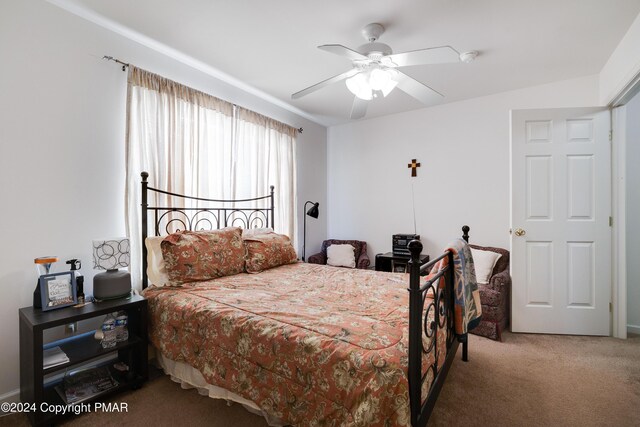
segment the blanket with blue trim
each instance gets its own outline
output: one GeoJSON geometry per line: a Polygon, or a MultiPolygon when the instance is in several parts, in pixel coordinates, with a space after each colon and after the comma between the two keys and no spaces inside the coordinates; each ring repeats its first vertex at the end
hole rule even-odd
{"type": "MultiPolygon", "coordinates": [[[[455,295],[454,316],[455,330],[457,335],[463,335],[474,328],[480,323],[482,311],[478,286],[475,274],[475,269],[470,247],[466,241],[460,238],[452,242],[448,245],[447,250],[452,252],[453,256],[454,285],[455,295]]],[[[445,257],[439,263],[435,265],[432,272],[442,270],[449,262],[449,257],[445,257]]],[[[444,277],[438,286],[444,286],[444,277]]]]}

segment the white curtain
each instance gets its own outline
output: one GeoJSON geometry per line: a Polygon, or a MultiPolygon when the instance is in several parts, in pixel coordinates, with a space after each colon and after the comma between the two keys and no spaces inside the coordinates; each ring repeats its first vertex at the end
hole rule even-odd
{"type": "Polygon", "coordinates": [[[233,167],[231,185],[231,199],[239,199],[264,194],[264,189],[272,185],[276,188],[274,229],[279,233],[288,235],[296,248],[295,236],[296,224],[295,206],[297,206],[296,193],[295,144],[296,129],[246,109],[237,107],[235,111],[235,136],[231,156],[233,160],[233,167]]]}
{"type": "MultiPolygon", "coordinates": [[[[243,199],[268,195],[270,185],[275,186],[275,231],[293,238],[296,227],[295,144],[296,130],[289,126],[141,69],[131,66],[128,77],[126,211],[128,237],[131,241],[131,273],[133,286],[140,289],[142,276],[141,205],[141,171],[149,172],[149,186],[174,193],[216,199],[243,199]]],[[[148,203],[152,206],[198,207],[187,201],[150,192],[148,203]]],[[[185,219],[179,214],[172,214],[174,228],[185,228],[180,221],[185,219]]],[[[148,235],[154,235],[154,218],[150,215],[148,235]]]]}

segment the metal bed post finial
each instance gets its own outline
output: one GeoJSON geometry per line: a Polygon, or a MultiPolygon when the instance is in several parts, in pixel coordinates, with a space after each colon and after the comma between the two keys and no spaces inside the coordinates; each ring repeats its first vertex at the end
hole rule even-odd
{"type": "Polygon", "coordinates": [[[422,357],[421,353],[422,347],[422,293],[420,290],[420,268],[421,266],[420,257],[423,247],[422,243],[418,240],[413,240],[408,243],[408,248],[411,254],[411,258],[408,263],[410,275],[409,302],[409,332],[408,371],[411,417],[413,426],[418,425],[418,420],[421,410],[421,381],[422,357]]]}
{"type": "Polygon", "coordinates": [[[148,278],[146,273],[147,269],[147,249],[145,243],[147,237],[148,223],[147,213],[148,203],[147,193],[148,183],[147,179],[149,175],[145,170],[141,174],[142,181],[141,182],[142,189],[141,200],[141,212],[142,216],[141,231],[142,241],[141,239],[142,251],[142,288],[146,289],[148,285],[148,278]]]}
{"type": "Polygon", "coordinates": [[[470,227],[466,225],[465,224],[462,228],[463,234],[463,238],[468,244],[469,240],[469,235],[470,227]]]}

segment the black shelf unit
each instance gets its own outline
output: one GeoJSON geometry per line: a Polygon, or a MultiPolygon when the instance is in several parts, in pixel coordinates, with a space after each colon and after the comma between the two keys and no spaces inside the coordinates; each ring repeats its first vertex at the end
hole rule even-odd
{"type": "Polygon", "coordinates": [[[45,384],[45,376],[81,365],[111,354],[117,354],[118,359],[129,365],[129,372],[124,375],[114,374],[120,385],[92,397],[88,402],[96,401],[124,389],[140,387],[148,378],[147,345],[147,300],[140,296],[133,295],[129,298],[88,304],[80,308],[70,307],[44,312],[31,306],[19,309],[20,345],[20,394],[22,403],[35,403],[37,411],[27,413],[32,425],[44,425],[54,423],[61,416],[46,412],[39,412],[40,405],[44,402],[52,404],[65,404],[54,388],[59,382],[52,381],[45,384]],[[121,310],[127,311],[129,339],[109,349],[103,349],[98,341],[93,338],[92,333],[81,334],[46,344],[46,347],[59,345],[71,360],[67,363],[45,369],[43,367],[43,332],[47,329],[113,313],[121,310]]]}
{"type": "MultiPolygon", "coordinates": [[[[375,258],[375,270],[378,271],[409,273],[408,263],[411,258],[409,255],[394,254],[393,252],[388,252],[386,253],[377,254],[375,258]]],[[[427,263],[430,259],[429,255],[421,254],[420,257],[420,261],[421,265],[427,263]]]]}
{"type": "Polygon", "coordinates": [[[115,351],[120,351],[138,345],[142,340],[138,337],[130,334],[129,339],[123,342],[119,342],[114,348],[103,349],[99,341],[94,338],[94,331],[74,337],[48,343],[45,347],[59,346],[71,360],[67,363],[47,368],[43,370],[43,374],[47,375],[54,372],[65,369],[92,359],[107,355],[115,351]]]}

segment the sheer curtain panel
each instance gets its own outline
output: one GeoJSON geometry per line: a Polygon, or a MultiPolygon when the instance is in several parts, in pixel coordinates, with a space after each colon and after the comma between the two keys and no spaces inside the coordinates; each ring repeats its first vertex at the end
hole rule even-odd
{"type": "Polygon", "coordinates": [[[263,194],[264,189],[274,184],[276,193],[275,202],[275,220],[274,227],[277,232],[290,236],[295,248],[295,239],[296,221],[295,208],[297,206],[296,193],[295,142],[297,130],[291,127],[238,106],[235,111],[235,131],[232,155],[234,166],[231,194],[233,199],[242,198],[247,195],[258,195],[263,194]]]}
{"type": "MultiPolygon", "coordinates": [[[[144,70],[130,66],[128,80],[126,150],[126,208],[127,232],[131,242],[131,269],[132,283],[135,288],[141,289],[142,265],[140,172],[148,171],[150,186],[176,193],[218,199],[238,199],[268,195],[270,184],[275,186],[276,200],[275,230],[294,239],[296,195],[295,191],[295,129],[276,121],[144,70]]],[[[168,203],[167,196],[150,193],[149,205],[168,203]]],[[[180,216],[176,213],[174,225],[180,226],[180,216]]],[[[182,199],[174,198],[171,206],[177,206],[182,199]]],[[[155,232],[150,221],[149,236],[155,232]]]]}

